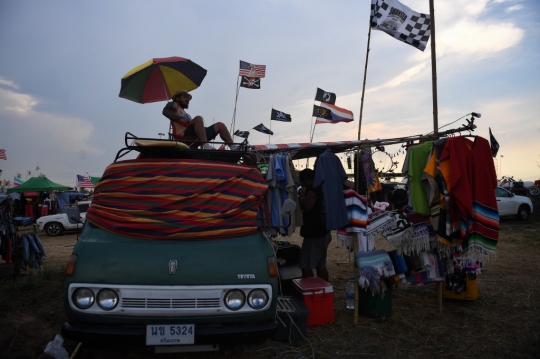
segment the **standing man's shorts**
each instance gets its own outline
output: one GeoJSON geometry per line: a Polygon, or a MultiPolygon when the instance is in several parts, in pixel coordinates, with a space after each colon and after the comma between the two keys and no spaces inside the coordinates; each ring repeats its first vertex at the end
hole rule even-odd
{"type": "Polygon", "coordinates": [[[300,261],[300,268],[307,269],[314,269],[318,266],[326,266],[327,254],[327,249],[332,239],[331,232],[329,232],[326,236],[318,237],[307,237],[303,239],[300,261]]]}

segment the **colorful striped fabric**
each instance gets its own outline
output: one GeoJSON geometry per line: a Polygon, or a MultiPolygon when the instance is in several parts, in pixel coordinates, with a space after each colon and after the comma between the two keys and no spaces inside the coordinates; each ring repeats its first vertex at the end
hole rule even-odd
{"type": "Polygon", "coordinates": [[[115,162],[108,167],[96,188],[93,200],[86,217],[90,223],[116,234],[140,238],[153,239],[206,240],[253,234],[257,232],[257,212],[266,192],[267,184],[263,177],[255,167],[212,161],[204,161],[192,159],[137,159],[115,162]]]}

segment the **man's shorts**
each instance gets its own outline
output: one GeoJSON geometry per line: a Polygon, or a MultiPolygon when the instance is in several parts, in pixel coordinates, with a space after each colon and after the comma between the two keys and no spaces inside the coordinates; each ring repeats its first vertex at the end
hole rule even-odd
{"type": "MultiPolygon", "coordinates": [[[[207,139],[208,142],[213,140],[217,137],[217,133],[213,125],[210,126],[205,128],[206,135],[207,139]]],[[[195,132],[194,127],[192,124],[191,126],[186,129],[184,133],[184,136],[193,137],[197,136],[195,132]]]]}
{"type": "Polygon", "coordinates": [[[327,249],[332,239],[331,232],[329,232],[326,236],[318,237],[304,238],[303,240],[300,261],[300,268],[305,269],[314,269],[318,266],[326,266],[327,254],[327,249]]]}

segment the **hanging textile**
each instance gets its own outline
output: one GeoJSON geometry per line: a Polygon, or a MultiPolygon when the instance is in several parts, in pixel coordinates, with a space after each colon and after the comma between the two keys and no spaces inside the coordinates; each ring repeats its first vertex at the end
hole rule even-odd
{"type": "Polygon", "coordinates": [[[449,172],[442,175],[447,186],[450,200],[450,216],[453,222],[459,220],[459,237],[462,242],[462,255],[471,259],[484,260],[494,256],[499,233],[499,218],[496,199],[494,191],[497,185],[497,180],[490,146],[488,141],[481,137],[475,137],[474,142],[461,136],[448,139],[441,155],[440,163],[449,165],[449,172]]]}
{"type": "Polygon", "coordinates": [[[326,219],[326,230],[336,230],[346,226],[349,221],[343,191],[343,184],[348,178],[340,159],[328,149],[317,158],[315,165],[315,177],[313,187],[317,187],[322,186],[324,200],[326,219]]]}

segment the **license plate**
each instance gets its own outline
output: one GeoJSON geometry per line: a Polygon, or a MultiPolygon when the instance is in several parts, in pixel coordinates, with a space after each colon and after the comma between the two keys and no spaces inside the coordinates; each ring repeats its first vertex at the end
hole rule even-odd
{"type": "Polygon", "coordinates": [[[195,327],[191,324],[182,324],[180,325],[147,325],[146,332],[146,345],[183,345],[194,344],[194,337],[195,327]]]}

